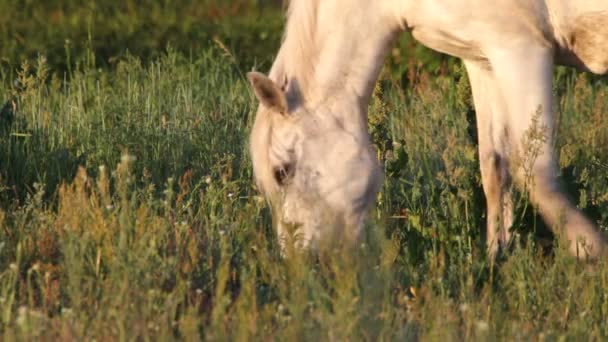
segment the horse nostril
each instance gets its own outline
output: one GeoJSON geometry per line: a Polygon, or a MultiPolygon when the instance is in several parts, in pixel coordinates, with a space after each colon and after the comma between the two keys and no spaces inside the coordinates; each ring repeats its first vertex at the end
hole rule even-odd
{"type": "Polygon", "coordinates": [[[293,176],[293,166],[290,164],[285,164],[278,167],[274,168],[274,175],[275,179],[279,185],[285,185],[289,179],[293,176]]]}

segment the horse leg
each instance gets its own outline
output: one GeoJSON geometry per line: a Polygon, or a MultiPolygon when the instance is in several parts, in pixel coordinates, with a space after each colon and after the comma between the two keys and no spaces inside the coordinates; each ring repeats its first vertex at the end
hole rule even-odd
{"type": "Polygon", "coordinates": [[[511,170],[518,183],[529,191],[533,203],[538,206],[543,217],[556,233],[566,239],[570,253],[580,258],[588,257],[596,258],[604,251],[606,242],[593,223],[588,220],[567,198],[561,190],[557,175],[558,171],[553,152],[554,115],[552,105],[553,49],[520,39],[516,43],[503,45],[487,52],[495,75],[494,76],[508,106],[508,132],[511,145],[511,170]]]}
{"type": "Polygon", "coordinates": [[[505,132],[506,104],[497,88],[496,83],[490,70],[485,66],[473,61],[464,61],[471,85],[476,114],[479,156],[483,188],[487,204],[487,248],[489,257],[493,260],[499,247],[503,247],[510,241],[510,228],[512,224],[512,202],[510,190],[511,186],[511,180],[506,149],[507,144],[505,132]]]}

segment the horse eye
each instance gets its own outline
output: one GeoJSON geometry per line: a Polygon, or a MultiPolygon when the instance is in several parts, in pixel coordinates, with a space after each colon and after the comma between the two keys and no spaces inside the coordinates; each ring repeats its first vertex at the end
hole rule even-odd
{"type": "Polygon", "coordinates": [[[278,167],[274,168],[274,175],[275,179],[279,185],[285,185],[288,181],[293,175],[294,171],[292,164],[285,164],[278,167]]]}

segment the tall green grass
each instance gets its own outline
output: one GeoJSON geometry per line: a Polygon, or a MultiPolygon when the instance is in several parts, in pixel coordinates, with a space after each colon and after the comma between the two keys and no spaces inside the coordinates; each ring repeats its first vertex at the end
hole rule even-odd
{"type": "MultiPolygon", "coordinates": [[[[354,251],[327,251],[317,256],[295,254],[284,260],[280,257],[268,210],[252,184],[246,139],[257,105],[244,80],[242,62],[230,46],[211,42],[197,51],[185,52],[170,48],[154,57],[121,55],[108,65],[99,62],[99,53],[90,47],[73,59],[70,69],[52,61],[59,56],[29,58],[16,69],[3,68],[0,95],[6,104],[0,111],[0,335],[2,340],[378,340],[607,339],[608,273],[604,260],[592,265],[572,259],[558,241],[547,247],[543,225],[523,193],[516,196],[516,242],[492,267],[485,256],[485,202],[480,184],[473,113],[468,82],[461,66],[453,61],[446,65],[446,76],[432,77],[421,71],[408,76],[389,63],[375,91],[370,109],[370,130],[387,177],[360,246],[354,251]]],[[[558,69],[555,90],[559,112],[559,160],[569,193],[604,230],[608,225],[608,86],[599,79],[558,69]]]]}
{"type": "Polygon", "coordinates": [[[0,1],[0,63],[4,66],[18,66],[23,59],[35,59],[40,52],[47,56],[49,65],[59,71],[69,71],[75,63],[85,58],[91,51],[99,67],[112,66],[128,53],[148,60],[159,57],[168,45],[186,54],[197,53],[213,44],[214,39],[219,40],[234,50],[242,67],[257,63],[269,67],[273,51],[267,51],[279,42],[282,32],[281,0],[201,0],[176,0],[172,1],[136,0],[83,1],[79,0],[47,0],[43,2],[14,0],[0,1]]]}

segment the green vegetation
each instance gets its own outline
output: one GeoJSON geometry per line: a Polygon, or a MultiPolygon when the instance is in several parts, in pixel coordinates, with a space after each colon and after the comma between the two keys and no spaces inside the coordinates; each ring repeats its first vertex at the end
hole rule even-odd
{"type": "MultiPolygon", "coordinates": [[[[473,113],[466,76],[458,62],[417,48],[404,36],[389,59],[370,108],[370,128],[387,176],[363,244],[353,255],[330,251],[315,258],[299,255],[280,259],[268,210],[254,189],[245,140],[257,105],[242,75],[253,67],[267,69],[280,41],[282,22],[279,6],[253,1],[134,1],[108,2],[54,1],[5,1],[0,4],[0,101],[5,104],[0,111],[0,340],[293,340],[588,339],[602,340],[608,338],[608,270],[604,261],[592,264],[572,260],[556,240],[551,246],[546,230],[523,194],[517,194],[516,227],[519,237],[512,249],[491,268],[484,253],[485,205],[480,183],[473,113]]],[[[606,230],[608,223],[608,86],[600,79],[559,68],[555,90],[558,99],[560,164],[570,195],[606,230]]]]}

